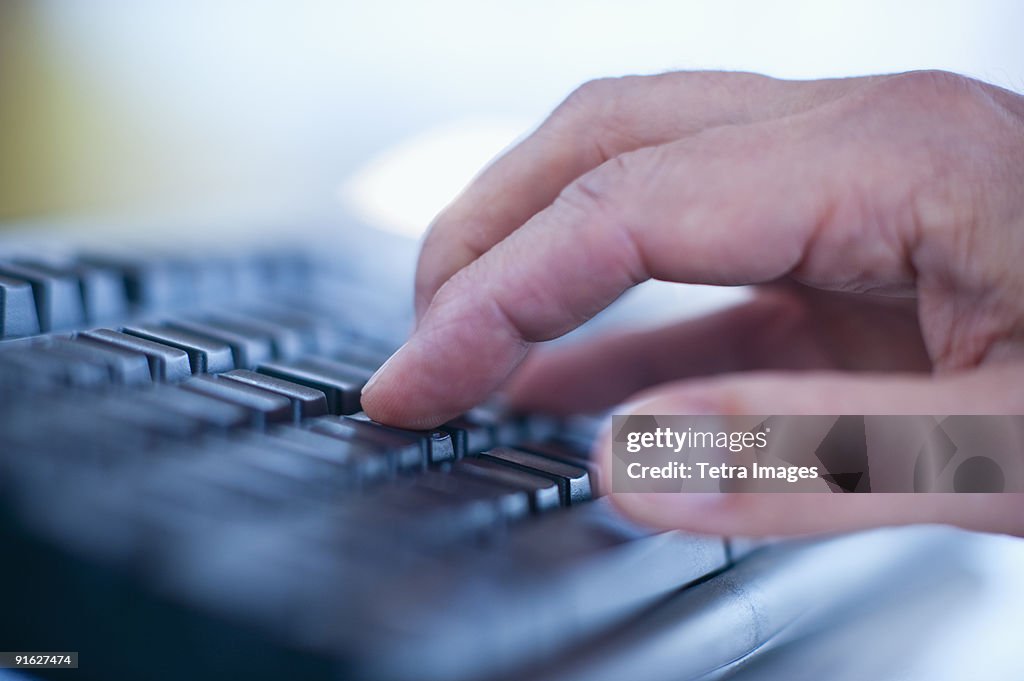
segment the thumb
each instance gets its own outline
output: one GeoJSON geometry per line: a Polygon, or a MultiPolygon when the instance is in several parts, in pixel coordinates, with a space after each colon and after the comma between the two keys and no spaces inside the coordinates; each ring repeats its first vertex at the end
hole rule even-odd
{"type": "MultiPolygon", "coordinates": [[[[1024,413],[1024,364],[993,366],[961,373],[933,376],[905,374],[783,373],[751,373],[672,383],[642,394],[631,404],[628,414],[663,415],[715,414],[736,415],[864,414],[1004,415],[1024,413]]],[[[613,493],[612,500],[623,512],[641,522],[662,528],[732,536],[757,536],[803,534],[912,523],[947,523],[970,529],[1024,535],[1024,493],[872,493],[850,494],[804,493],[613,493]]],[[[604,436],[597,446],[605,479],[611,480],[611,436],[604,436]]],[[[913,451],[892,453],[911,457],[913,451]]]]}

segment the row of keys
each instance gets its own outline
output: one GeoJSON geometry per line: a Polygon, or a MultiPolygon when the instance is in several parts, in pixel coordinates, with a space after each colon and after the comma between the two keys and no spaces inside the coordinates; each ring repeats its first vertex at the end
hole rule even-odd
{"type": "Polygon", "coordinates": [[[303,290],[310,282],[312,263],[297,253],[242,258],[181,259],[127,256],[89,255],[67,260],[21,259],[0,262],[0,340],[77,329],[87,324],[122,319],[136,312],[196,307],[200,300],[205,305],[256,297],[263,293],[303,290]]]}
{"type": "MultiPolygon", "coordinates": [[[[143,381],[148,371],[180,371],[187,379],[155,388],[126,390],[95,394],[85,405],[79,399],[61,407],[62,414],[70,418],[26,431],[23,443],[32,446],[43,432],[51,443],[54,424],[86,425],[86,432],[72,434],[66,442],[87,445],[91,440],[102,439],[104,427],[117,434],[128,432],[166,440],[229,432],[242,427],[260,431],[291,426],[295,437],[301,431],[361,442],[391,458],[390,470],[404,472],[422,470],[424,466],[451,464],[471,454],[492,450],[488,456],[511,468],[538,470],[559,485],[559,492],[565,504],[591,495],[589,478],[597,478],[583,457],[567,458],[538,444],[529,452],[506,452],[497,448],[529,441],[537,442],[550,438],[558,425],[553,419],[541,416],[509,415],[493,408],[479,407],[435,431],[407,431],[372,422],[357,409],[360,384],[351,385],[353,407],[345,408],[340,385],[325,385],[331,376],[312,372],[307,364],[301,364],[294,381],[256,371],[235,369],[219,374],[189,374],[185,351],[163,348],[160,356],[141,354],[132,343],[156,344],[122,334],[110,342],[105,334],[84,334],[75,340],[59,339],[45,349],[67,351],[69,368],[88,369],[95,365],[78,361],[83,356],[95,360],[93,353],[109,353],[112,361],[121,362],[124,375],[143,381]],[[550,460],[546,466],[537,465],[545,455],[550,460]]],[[[31,370],[32,355],[42,349],[29,347],[26,352],[5,353],[3,359],[23,359],[31,370]]],[[[292,369],[286,365],[280,372],[291,375],[292,369]]],[[[477,475],[487,464],[473,467],[477,475]]]]}
{"type": "Polygon", "coordinates": [[[334,414],[358,412],[358,397],[363,385],[388,355],[393,346],[343,333],[330,317],[263,307],[246,312],[212,313],[157,323],[139,323],[115,329],[95,329],[65,336],[54,335],[10,343],[0,348],[0,378],[35,387],[130,385],[152,382],[179,382],[198,374],[257,369],[267,376],[287,379],[323,391],[334,414]]]}
{"type": "MultiPolygon", "coordinates": [[[[127,510],[159,503],[154,515],[172,523],[186,507],[203,517],[248,516],[262,508],[267,518],[313,504],[326,504],[372,535],[399,533],[428,548],[481,537],[530,516],[585,502],[600,493],[598,478],[585,454],[565,443],[501,442],[494,438],[514,433],[521,437],[532,431],[523,417],[512,419],[515,428],[494,428],[493,413],[480,417],[468,413],[455,424],[433,431],[407,431],[374,423],[361,414],[350,416],[325,415],[327,398],[295,384],[276,383],[277,392],[267,391],[235,378],[260,380],[261,374],[240,372],[233,375],[200,375],[180,384],[106,394],[83,402],[78,391],[48,402],[47,413],[28,401],[4,412],[0,434],[2,477],[23,495],[68,493],[68,504],[80,500],[75,490],[123,482],[125,516],[118,522],[133,523],[127,510]]],[[[115,527],[105,520],[104,532],[115,527]]],[[[104,493],[104,505],[114,498],[104,493]]]]}

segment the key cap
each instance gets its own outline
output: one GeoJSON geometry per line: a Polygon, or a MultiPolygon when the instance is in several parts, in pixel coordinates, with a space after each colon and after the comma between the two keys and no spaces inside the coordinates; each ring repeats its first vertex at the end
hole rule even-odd
{"type": "Polygon", "coordinates": [[[79,262],[118,273],[124,282],[125,292],[130,302],[144,309],[160,309],[179,304],[194,303],[196,299],[194,283],[194,279],[186,266],[171,259],[148,256],[137,256],[117,254],[84,254],[78,258],[79,262]]]}
{"type": "Polygon", "coordinates": [[[383,479],[393,472],[388,456],[379,446],[372,442],[337,437],[296,426],[276,426],[269,430],[267,436],[281,440],[306,450],[310,455],[326,459],[353,470],[363,482],[383,479]]]}
{"type": "Polygon", "coordinates": [[[127,294],[124,280],[119,272],[108,268],[104,268],[73,262],[42,262],[34,260],[18,260],[19,264],[25,264],[59,277],[71,277],[77,281],[80,295],[83,305],[87,322],[92,323],[103,322],[123,317],[127,311],[127,294]]]}
{"type": "Polygon", "coordinates": [[[582,467],[586,469],[589,474],[592,494],[595,497],[601,496],[603,492],[600,482],[600,467],[584,452],[580,451],[569,443],[556,441],[540,442],[530,441],[516,445],[516,449],[518,449],[540,455],[553,460],[582,467]]]}
{"type": "Polygon", "coordinates": [[[300,384],[323,392],[326,396],[330,412],[334,414],[352,414],[361,410],[360,394],[369,376],[363,371],[342,363],[313,358],[303,358],[289,363],[274,362],[261,364],[256,371],[260,373],[300,384]]]}
{"type": "Polygon", "coordinates": [[[146,391],[128,397],[122,394],[96,400],[87,407],[92,413],[92,418],[108,425],[107,437],[115,441],[120,439],[119,431],[123,429],[134,433],[142,431],[158,438],[148,440],[149,446],[146,451],[138,451],[136,455],[146,455],[162,442],[161,438],[175,440],[197,437],[208,429],[207,422],[193,413],[184,413],[174,405],[176,401],[172,395],[164,402],[161,391],[146,391]]]}
{"type": "Polygon", "coordinates": [[[0,387],[11,391],[12,395],[22,391],[51,391],[60,386],[65,386],[69,383],[63,367],[56,363],[40,362],[33,362],[31,356],[26,354],[25,349],[0,351],[0,387]]]}
{"type": "Polygon", "coordinates": [[[45,388],[59,385],[96,388],[109,383],[109,375],[105,366],[82,360],[48,348],[44,343],[16,349],[0,354],[0,361],[12,366],[16,366],[30,383],[34,383],[39,387],[45,388]]]}
{"type": "Polygon", "coordinates": [[[94,361],[106,364],[114,383],[125,385],[146,385],[152,382],[149,365],[145,355],[131,352],[115,346],[97,342],[83,337],[78,337],[73,340],[60,339],[54,343],[65,347],[68,352],[77,353],[84,358],[90,358],[94,361]]]}
{"type": "Polygon", "coordinates": [[[235,404],[244,408],[250,414],[250,423],[254,428],[264,429],[268,423],[288,422],[292,420],[293,408],[290,400],[280,395],[245,384],[223,379],[215,375],[201,374],[181,384],[183,389],[199,393],[235,404]]]}
{"type": "Polygon", "coordinates": [[[108,386],[113,382],[113,375],[106,362],[90,354],[77,351],[68,339],[53,339],[32,350],[32,354],[39,362],[58,363],[64,367],[70,385],[82,387],[96,388],[108,386]]]}
{"type": "Polygon", "coordinates": [[[348,527],[355,527],[367,534],[381,536],[392,542],[402,541],[435,551],[452,545],[490,536],[503,524],[503,516],[499,505],[494,498],[464,494],[460,496],[401,480],[385,486],[338,508],[339,521],[348,527]]]}
{"type": "Polygon", "coordinates": [[[85,323],[85,316],[78,284],[74,278],[66,275],[55,275],[35,267],[11,263],[1,263],[0,274],[28,281],[32,288],[40,330],[45,333],[53,330],[70,329],[85,323]]]}
{"type": "Polygon", "coordinates": [[[279,361],[291,360],[311,350],[305,346],[301,335],[287,327],[262,320],[249,319],[238,316],[219,313],[200,319],[205,323],[216,328],[223,329],[241,335],[264,340],[270,343],[274,358],[279,361]]]}
{"type": "Polygon", "coordinates": [[[153,381],[174,382],[184,380],[192,375],[188,354],[179,349],[108,329],[96,329],[78,334],[77,338],[81,338],[139,353],[147,357],[150,368],[153,381]]]}
{"type": "Polygon", "coordinates": [[[110,378],[111,382],[120,385],[144,385],[152,382],[150,375],[150,368],[143,355],[128,351],[109,345],[102,345],[81,340],[70,340],[66,338],[56,338],[47,347],[66,356],[75,357],[87,363],[104,367],[110,378]]]}
{"type": "Polygon", "coordinates": [[[589,450],[600,433],[607,417],[595,415],[576,415],[566,419],[558,435],[560,439],[570,443],[584,450],[589,450]]]}
{"type": "Polygon", "coordinates": [[[269,336],[257,336],[242,333],[200,322],[188,320],[171,320],[164,325],[169,328],[186,331],[211,340],[227,344],[231,349],[235,366],[244,369],[251,369],[261,363],[272,360],[272,344],[269,336]]]}
{"type": "Polygon", "coordinates": [[[167,476],[155,492],[166,496],[176,510],[190,506],[205,515],[218,517],[249,516],[258,508],[264,512],[279,513],[294,501],[304,502],[313,496],[316,482],[301,476],[301,471],[289,466],[279,457],[264,451],[253,451],[242,443],[236,442],[223,443],[217,442],[214,446],[220,445],[220,457],[205,456],[176,471],[174,476],[167,476]]]}
{"type": "Polygon", "coordinates": [[[511,418],[500,410],[485,406],[478,406],[468,411],[463,417],[476,428],[486,431],[492,444],[488,448],[500,446],[510,446],[528,437],[521,421],[515,418],[511,418]]]}
{"type": "Polygon", "coordinates": [[[207,373],[217,373],[234,369],[232,351],[227,344],[185,331],[158,325],[133,325],[122,329],[123,333],[180,349],[188,354],[192,374],[207,373]]]}
{"type": "Polygon", "coordinates": [[[327,485],[349,489],[358,487],[384,474],[384,467],[379,467],[376,473],[367,471],[359,466],[360,461],[355,457],[347,455],[338,456],[336,450],[331,449],[337,441],[323,435],[323,439],[329,441],[327,445],[318,448],[289,437],[272,427],[272,433],[251,433],[246,435],[245,440],[261,447],[266,450],[271,450],[283,456],[304,461],[314,469],[314,473],[327,485]]]}
{"type": "Polygon", "coordinates": [[[459,476],[431,471],[427,471],[413,479],[416,486],[428,488],[456,498],[477,498],[486,499],[495,503],[502,517],[508,521],[519,520],[530,513],[530,495],[525,490],[482,477],[459,476]]]}
{"type": "Polygon", "coordinates": [[[308,352],[320,354],[329,354],[337,349],[343,338],[343,334],[328,321],[322,317],[306,313],[300,309],[287,307],[281,304],[267,303],[246,310],[245,315],[273,323],[289,329],[302,336],[304,346],[308,352]]]}
{"type": "Polygon", "coordinates": [[[243,383],[281,395],[289,399],[293,408],[293,417],[295,421],[326,415],[328,411],[326,397],[323,392],[298,384],[248,370],[233,370],[222,375],[223,378],[243,383]]]}
{"type": "Polygon", "coordinates": [[[388,457],[393,470],[405,472],[422,470],[427,465],[429,453],[420,437],[408,436],[374,428],[368,424],[343,417],[321,417],[310,422],[309,427],[316,432],[348,440],[361,441],[379,448],[382,453],[388,457]]]}
{"type": "Polygon", "coordinates": [[[157,440],[130,416],[131,409],[118,408],[112,411],[104,408],[110,399],[100,396],[83,403],[70,399],[48,399],[50,410],[45,414],[34,410],[30,404],[18,405],[26,410],[2,426],[2,438],[8,441],[0,445],[0,451],[7,447],[12,451],[31,451],[36,464],[48,457],[59,464],[61,473],[74,476],[74,467],[100,464],[105,467],[122,462],[126,454],[136,458],[139,452],[149,451],[157,440]]]}
{"type": "Polygon", "coordinates": [[[204,306],[219,305],[230,301],[240,293],[246,296],[251,295],[255,292],[238,286],[236,280],[235,263],[230,259],[216,255],[210,256],[204,255],[198,257],[190,255],[190,262],[193,266],[197,296],[204,306]]]}
{"type": "Polygon", "coordinates": [[[561,503],[559,488],[555,482],[544,476],[511,467],[480,457],[471,456],[461,460],[452,466],[452,475],[458,475],[479,477],[515,487],[527,493],[529,497],[531,510],[536,513],[559,507],[561,503]]]}
{"type": "Polygon", "coordinates": [[[340,348],[333,354],[334,358],[347,364],[358,367],[372,374],[390,357],[391,353],[384,349],[373,347],[366,342],[356,338],[347,338],[340,344],[340,348]]]}
{"type": "Polygon", "coordinates": [[[449,433],[442,429],[434,431],[419,431],[396,428],[384,425],[371,420],[365,413],[360,412],[340,419],[370,432],[385,432],[405,438],[416,439],[427,456],[428,463],[438,464],[452,461],[465,455],[465,450],[459,450],[456,441],[449,433]]]}
{"type": "Polygon", "coordinates": [[[477,453],[496,447],[514,445],[523,438],[522,424],[514,420],[508,421],[486,411],[471,410],[465,414],[443,425],[441,429],[451,433],[458,444],[458,452],[477,453]]]}
{"type": "Polygon", "coordinates": [[[236,441],[227,443],[223,451],[218,452],[218,456],[226,459],[263,470],[277,477],[284,477],[297,486],[292,493],[301,495],[306,498],[314,496],[321,500],[337,498],[340,492],[351,486],[351,480],[343,479],[338,468],[323,459],[300,456],[275,445],[274,441],[250,436],[245,436],[236,441]]]}
{"type": "Polygon", "coordinates": [[[0,340],[20,336],[28,336],[38,334],[40,329],[31,286],[27,281],[0,275],[0,340]]]}
{"type": "Polygon", "coordinates": [[[495,448],[479,456],[519,469],[540,474],[558,483],[563,502],[568,506],[584,502],[592,498],[589,476],[586,468],[557,461],[532,453],[510,448],[495,448]]]}
{"type": "Polygon", "coordinates": [[[182,390],[179,386],[161,386],[154,390],[139,391],[123,398],[145,404],[167,412],[172,415],[180,415],[200,421],[210,431],[222,431],[246,425],[250,420],[250,415],[243,407],[191,391],[182,390]]]}

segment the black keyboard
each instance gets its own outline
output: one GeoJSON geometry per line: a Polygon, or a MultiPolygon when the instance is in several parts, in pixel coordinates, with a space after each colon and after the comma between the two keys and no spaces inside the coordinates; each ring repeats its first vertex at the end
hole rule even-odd
{"type": "Polygon", "coordinates": [[[607,632],[685,591],[733,604],[714,645],[690,653],[701,674],[745,656],[774,632],[752,592],[724,579],[746,548],[721,538],[652,532],[621,519],[601,496],[604,484],[588,456],[597,421],[508,413],[496,405],[484,405],[432,432],[403,431],[372,422],[360,412],[359,394],[367,379],[400,343],[409,321],[403,307],[304,253],[183,257],[93,253],[48,259],[0,259],[0,610],[0,640],[6,650],[80,650],[79,677],[111,679],[290,678],[467,679],[518,678],[600,642],[607,632]]]}

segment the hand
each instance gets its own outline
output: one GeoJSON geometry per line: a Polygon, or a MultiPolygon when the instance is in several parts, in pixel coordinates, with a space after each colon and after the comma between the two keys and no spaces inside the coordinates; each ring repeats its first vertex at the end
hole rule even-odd
{"type": "MultiPolygon", "coordinates": [[[[747,74],[683,73],[593,81],[571,95],[536,132],[493,164],[436,220],[425,240],[417,273],[417,329],[363,392],[363,406],[374,419],[408,427],[432,427],[471,407],[508,380],[532,344],[559,337],[596,314],[630,287],[649,278],[716,285],[760,284],[754,302],[703,319],[532,356],[510,384],[510,395],[523,406],[570,409],[605,407],[653,384],[633,400],[632,412],[658,414],[1024,413],[1024,97],[944,71],[796,83],[747,74]]],[[[954,523],[973,528],[1024,533],[1024,495],[743,495],[623,494],[615,501],[635,517],[660,526],[729,534],[781,534],[921,521],[954,523]]],[[[609,442],[597,454],[607,466],[609,442]]]]}

